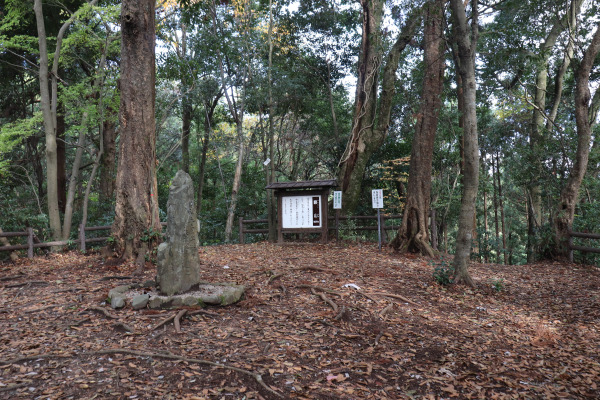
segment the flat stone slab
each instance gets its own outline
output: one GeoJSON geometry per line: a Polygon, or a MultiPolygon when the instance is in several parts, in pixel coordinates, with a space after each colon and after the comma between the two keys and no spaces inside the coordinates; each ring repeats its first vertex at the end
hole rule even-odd
{"type": "MultiPolygon", "coordinates": [[[[139,299],[143,296],[148,298],[147,307],[152,309],[169,308],[185,306],[194,306],[203,307],[207,305],[218,306],[225,306],[233,304],[241,300],[244,294],[245,286],[228,283],[205,283],[203,282],[193,286],[190,290],[184,293],[168,296],[160,294],[156,288],[147,289],[149,285],[143,285],[147,288],[143,294],[140,290],[140,285],[130,285],[128,290],[123,290],[124,286],[119,287],[118,295],[114,297],[123,299],[127,305],[131,306],[135,309],[140,309],[139,299]]],[[[114,288],[111,293],[116,294],[114,288]]],[[[120,308],[126,304],[120,304],[120,308]]],[[[143,309],[147,306],[144,304],[143,309]]]]}

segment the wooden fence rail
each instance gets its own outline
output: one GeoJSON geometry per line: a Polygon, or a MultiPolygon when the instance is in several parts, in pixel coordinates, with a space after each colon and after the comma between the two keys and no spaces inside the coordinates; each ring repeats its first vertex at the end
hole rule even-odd
{"type": "MultiPolygon", "coordinates": [[[[0,237],[27,237],[27,244],[19,245],[0,246],[0,252],[4,251],[27,250],[27,258],[33,258],[33,250],[36,248],[43,248],[59,246],[64,246],[74,244],[79,244],[79,249],[85,252],[87,243],[94,243],[103,242],[110,238],[109,236],[92,238],[86,238],[86,232],[105,230],[110,230],[112,225],[85,227],[80,224],[78,238],[77,240],[56,241],[46,242],[40,242],[35,235],[32,228],[26,228],[26,231],[20,232],[6,232],[0,233],[0,237]]],[[[161,222],[161,226],[166,226],[166,222],[161,222]]]]}
{"type": "MultiPolygon", "coordinates": [[[[268,234],[268,228],[246,228],[247,225],[264,224],[268,224],[268,219],[258,219],[244,220],[241,216],[239,219],[239,243],[241,244],[245,243],[246,234],[268,234]]],[[[334,231],[336,235],[336,238],[339,237],[339,221],[377,221],[377,215],[371,216],[329,216],[329,231],[334,231]]],[[[381,215],[382,225],[382,231],[384,232],[384,236],[383,240],[385,241],[386,231],[396,230],[400,227],[396,226],[385,226],[385,221],[401,219],[402,215],[381,215]]],[[[377,225],[368,225],[366,226],[357,226],[352,228],[353,230],[360,231],[377,231],[377,225]]]]}
{"type": "Polygon", "coordinates": [[[579,232],[569,231],[569,261],[573,263],[573,251],[576,250],[583,252],[596,253],[600,253],[600,248],[596,248],[583,246],[573,245],[573,238],[575,237],[589,239],[593,239],[600,240],[600,234],[583,232],[579,232]]]}

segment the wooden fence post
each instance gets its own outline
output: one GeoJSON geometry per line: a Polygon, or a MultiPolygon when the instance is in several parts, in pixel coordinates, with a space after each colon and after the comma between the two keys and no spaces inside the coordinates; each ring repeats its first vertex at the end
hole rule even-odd
{"type": "Polygon", "coordinates": [[[85,232],[85,226],[82,224],[80,224],[79,226],[79,230],[80,250],[83,252],[87,251],[86,250],[86,244],[85,239],[86,241],[85,232]]]}
{"type": "Polygon", "coordinates": [[[574,259],[574,255],[572,246],[573,244],[573,235],[572,237],[570,230],[568,233],[569,237],[568,242],[569,249],[569,253],[568,258],[570,263],[573,263],[574,259]]]}
{"type": "Polygon", "coordinates": [[[243,217],[239,217],[239,242],[240,244],[244,244],[245,242],[245,235],[243,229],[243,217]]]}
{"type": "Polygon", "coordinates": [[[27,254],[28,258],[33,258],[34,255],[33,250],[34,250],[33,246],[34,242],[33,237],[33,228],[31,227],[27,227],[26,232],[27,230],[27,243],[28,247],[27,254]]]}

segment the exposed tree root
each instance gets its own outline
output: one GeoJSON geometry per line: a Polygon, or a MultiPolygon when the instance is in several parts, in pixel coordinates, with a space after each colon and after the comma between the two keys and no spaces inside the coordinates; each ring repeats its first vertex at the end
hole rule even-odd
{"type": "MultiPolygon", "coordinates": [[[[169,353],[156,353],[127,349],[115,348],[89,352],[83,352],[71,355],[59,354],[45,354],[22,357],[10,360],[0,360],[0,365],[7,365],[42,359],[49,359],[53,358],[58,359],[72,358],[82,356],[92,356],[114,354],[119,354],[132,355],[140,357],[155,358],[183,361],[188,363],[201,364],[234,371],[243,374],[250,376],[255,379],[260,386],[270,393],[279,398],[284,398],[281,394],[277,392],[267,385],[262,378],[261,374],[236,367],[201,359],[190,358],[169,353]]],[[[12,389],[18,388],[13,385],[12,389]]],[[[5,390],[11,390],[6,387],[5,390]]]]}
{"type": "Polygon", "coordinates": [[[375,293],[368,293],[371,295],[377,295],[384,296],[400,300],[404,302],[418,306],[419,306],[419,304],[403,296],[389,293],[381,292],[377,292],[375,293]]]}
{"type": "Polygon", "coordinates": [[[102,314],[106,317],[110,319],[115,319],[119,318],[111,314],[110,313],[110,312],[104,308],[95,306],[91,306],[93,307],[89,307],[81,313],[89,311],[94,311],[102,314]]]}
{"type": "Polygon", "coordinates": [[[336,272],[331,270],[313,266],[304,266],[295,268],[293,269],[297,270],[309,270],[321,272],[331,273],[336,274],[336,272]]]}
{"type": "Polygon", "coordinates": [[[175,329],[177,333],[181,333],[181,329],[180,322],[181,318],[187,313],[187,310],[186,309],[182,309],[175,315],[174,319],[174,323],[175,329]]]}
{"type": "Polygon", "coordinates": [[[382,316],[382,318],[388,313],[392,311],[394,304],[395,303],[389,303],[379,314],[381,318],[382,316]]]}
{"type": "Polygon", "coordinates": [[[282,273],[277,273],[279,274],[275,274],[271,275],[267,283],[267,285],[269,285],[275,280],[280,278],[285,275],[282,273]]]}
{"type": "Polygon", "coordinates": [[[24,282],[20,283],[5,285],[5,288],[12,288],[28,286],[37,285],[48,285],[49,283],[45,281],[27,281],[29,282],[24,282]]]}
{"type": "Polygon", "coordinates": [[[311,288],[311,293],[316,296],[320,297],[323,301],[332,307],[335,313],[336,312],[337,313],[339,308],[337,304],[331,300],[323,293],[317,293],[314,288],[311,288]]]}
{"type": "Polygon", "coordinates": [[[108,354],[122,354],[135,355],[141,357],[158,358],[182,361],[190,363],[213,366],[214,367],[231,370],[237,372],[250,376],[256,380],[258,384],[270,393],[280,398],[284,397],[267,385],[262,378],[261,374],[251,371],[235,367],[214,362],[206,360],[185,357],[167,353],[164,354],[160,353],[150,353],[141,351],[125,349],[107,349],[95,352],[87,353],[91,355],[108,354]]]}
{"type": "Polygon", "coordinates": [[[296,288],[300,288],[313,289],[327,293],[336,295],[342,297],[342,293],[340,293],[330,289],[318,286],[309,285],[305,284],[299,284],[301,285],[297,285],[296,288]]]}
{"type": "Polygon", "coordinates": [[[171,321],[175,318],[177,314],[175,313],[165,319],[161,321],[152,328],[151,331],[153,331],[165,325],[171,321]]]}

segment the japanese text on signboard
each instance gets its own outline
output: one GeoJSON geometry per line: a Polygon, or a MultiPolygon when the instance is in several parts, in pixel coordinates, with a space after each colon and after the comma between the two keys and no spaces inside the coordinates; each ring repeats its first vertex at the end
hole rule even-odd
{"type": "Polygon", "coordinates": [[[320,196],[284,196],[282,199],[282,228],[321,228],[321,200],[320,196]]]}

